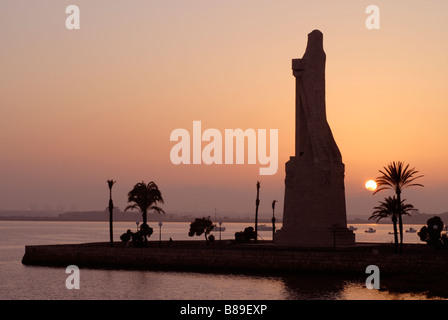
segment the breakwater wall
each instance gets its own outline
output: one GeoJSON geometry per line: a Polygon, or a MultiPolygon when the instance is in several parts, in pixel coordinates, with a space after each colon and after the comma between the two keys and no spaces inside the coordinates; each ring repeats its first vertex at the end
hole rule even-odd
{"type": "Polygon", "coordinates": [[[40,245],[26,246],[22,264],[29,265],[60,266],[76,265],[80,267],[132,269],[196,271],[221,272],[249,272],[294,273],[303,271],[318,272],[345,272],[359,274],[364,274],[367,266],[372,265],[378,266],[382,273],[446,273],[448,269],[448,252],[442,251],[437,252],[426,246],[412,245],[405,248],[403,254],[394,254],[388,246],[381,245],[375,246],[371,245],[333,250],[306,248],[282,247],[268,244],[228,245],[211,245],[207,246],[203,243],[191,241],[174,245],[166,242],[161,244],[153,243],[148,247],[142,248],[129,247],[117,242],[113,247],[105,243],[54,245],[40,245]]]}

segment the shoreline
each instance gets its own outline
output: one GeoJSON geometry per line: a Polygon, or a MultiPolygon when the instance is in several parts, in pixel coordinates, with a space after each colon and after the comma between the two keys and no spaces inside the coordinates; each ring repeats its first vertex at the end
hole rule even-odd
{"type": "Polygon", "coordinates": [[[108,242],[52,245],[39,245],[25,246],[25,253],[22,260],[23,265],[60,266],[76,265],[80,267],[98,268],[102,269],[194,271],[199,272],[263,273],[267,272],[274,274],[305,272],[347,273],[365,275],[366,266],[377,265],[383,274],[445,274],[448,269],[448,250],[441,250],[435,251],[426,245],[420,244],[408,244],[404,245],[402,254],[393,254],[393,245],[381,243],[358,243],[352,247],[324,248],[314,248],[279,246],[268,241],[256,243],[238,244],[231,240],[224,240],[220,245],[218,241],[208,245],[202,240],[172,241],[149,241],[149,246],[141,248],[127,246],[120,242],[115,242],[112,248],[108,242]]]}

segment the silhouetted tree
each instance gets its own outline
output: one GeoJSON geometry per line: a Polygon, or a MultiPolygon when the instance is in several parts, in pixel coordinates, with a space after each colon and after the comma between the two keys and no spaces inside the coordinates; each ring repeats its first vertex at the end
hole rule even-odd
{"type": "Polygon", "coordinates": [[[207,235],[213,230],[215,226],[211,220],[210,221],[210,217],[205,218],[205,217],[201,218],[196,218],[190,225],[190,229],[188,235],[191,237],[195,236],[193,235],[200,236],[204,234],[206,240],[208,243],[208,239],[207,235]]]}
{"type": "Polygon", "coordinates": [[[133,233],[132,233],[130,229],[128,229],[126,233],[124,233],[120,236],[120,240],[125,243],[126,243],[131,240],[132,236],[133,233]]]}
{"type": "Polygon", "coordinates": [[[107,180],[108,185],[110,193],[109,206],[109,220],[110,238],[110,245],[113,246],[113,209],[114,207],[112,199],[112,188],[116,181],[111,179],[112,180],[107,180]]]}
{"type": "Polygon", "coordinates": [[[414,208],[412,204],[404,204],[405,200],[401,200],[401,206],[399,205],[398,200],[395,196],[391,197],[389,195],[382,203],[381,200],[379,206],[374,207],[375,210],[369,218],[369,220],[375,219],[377,222],[385,218],[390,218],[392,221],[394,233],[394,237],[395,251],[396,253],[398,250],[398,242],[399,244],[398,238],[397,223],[398,217],[400,213],[399,210],[401,210],[401,215],[409,215],[411,210],[414,208]]]}
{"type": "Polygon", "coordinates": [[[251,226],[248,227],[243,230],[245,231],[236,232],[235,234],[235,238],[236,242],[248,242],[253,239],[254,241],[256,238],[256,233],[253,227],[251,226]]]}
{"type": "Polygon", "coordinates": [[[152,181],[147,184],[142,181],[141,183],[137,183],[134,187],[128,194],[128,202],[133,204],[126,207],[124,211],[137,208],[142,212],[143,224],[139,227],[146,242],[147,240],[147,236],[149,236],[153,233],[149,231],[153,229],[147,225],[147,216],[148,210],[153,210],[159,213],[165,213],[163,209],[157,206],[157,203],[164,203],[161,193],[157,185],[152,181]]]}
{"type": "MultiPolygon", "coordinates": [[[[423,177],[422,175],[417,176],[418,172],[415,168],[409,168],[409,164],[405,166],[403,162],[392,162],[386,167],[384,167],[384,171],[380,170],[379,171],[382,175],[376,178],[376,180],[378,187],[374,193],[375,194],[380,191],[388,189],[392,189],[396,195],[398,204],[401,206],[401,194],[403,189],[407,187],[415,186],[419,186],[423,187],[423,184],[413,183],[416,179],[423,177]]],[[[400,252],[401,252],[403,241],[403,226],[402,219],[401,210],[398,210],[398,221],[400,232],[400,252]]]]}
{"type": "Polygon", "coordinates": [[[443,244],[441,234],[444,225],[443,222],[440,217],[436,216],[427,220],[427,226],[423,226],[418,233],[417,233],[421,240],[426,242],[428,245],[436,247],[441,245],[443,244]]]}

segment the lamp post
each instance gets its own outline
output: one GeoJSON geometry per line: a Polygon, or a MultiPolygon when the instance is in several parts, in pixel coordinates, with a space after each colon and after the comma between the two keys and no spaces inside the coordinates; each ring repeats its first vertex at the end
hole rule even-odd
{"type": "Polygon", "coordinates": [[[110,246],[113,246],[113,211],[114,207],[112,199],[112,188],[116,181],[111,179],[112,180],[107,180],[108,186],[110,191],[109,208],[109,223],[110,241],[110,246]]]}
{"type": "Polygon", "coordinates": [[[219,221],[219,227],[220,225],[219,234],[219,240],[221,244],[221,236],[222,226],[221,228],[222,224],[222,221],[219,221]]]}
{"type": "Polygon", "coordinates": [[[139,221],[136,221],[137,231],[138,232],[139,221]]]}
{"type": "Polygon", "coordinates": [[[257,187],[256,210],[255,217],[255,242],[257,242],[258,236],[258,212],[259,202],[260,204],[259,195],[260,183],[258,180],[256,185],[257,187]]]}
{"type": "Polygon", "coordinates": [[[161,221],[158,223],[159,227],[159,245],[161,245],[161,234],[162,230],[161,232],[162,226],[163,225],[161,221]]]}
{"type": "Polygon", "coordinates": [[[278,201],[276,200],[275,199],[272,203],[273,214],[272,219],[272,240],[274,243],[275,231],[275,220],[276,222],[275,215],[275,203],[278,201]]]}

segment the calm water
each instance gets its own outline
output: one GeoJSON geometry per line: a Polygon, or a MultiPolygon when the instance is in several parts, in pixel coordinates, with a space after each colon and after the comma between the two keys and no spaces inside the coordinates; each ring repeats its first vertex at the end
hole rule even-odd
{"type": "MultiPolygon", "coordinates": [[[[153,300],[183,300],[187,299],[204,300],[239,300],[243,299],[254,300],[324,300],[427,299],[423,294],[398,294],[366,289],[363,279],[350,279],[322,275],[266,276],[207,274],[187,272],[164,272],[80,269],[81,288],[77,290],[69,290],[64,286],[67,275],[64,268],[25,266],[21,264],[25,245],[40,244],[55,244],[108,241],[109,237],[108,222],[32,222],[0,221],[0,299],[15,299],[38,300],[56,299],[99,300],[103,299],[136,300],[142,299],[153,300]]],[[[358,241],[392,242],[392,238],[390,225],[353,225],[359,229],[355,231],[358,241]],[[372,226],[378,231],[372,235],[363,231],[372,226]]],[[[162,227],[162,240],[166,240],[170,237],[174,240],[190,239],[187,234],[190,223],[165,222],[162,227]]],[[[245,223],[225,223],[226,230],[221,233],[222,239],[231,239],[236,231],[241,231],[249,224],[245,223]]],[[[128,229],[136,229],[135,222],[115,222],[114,227],[114,239],[118,240],[120,235],[128,229]]],[[[159,226],[155,223],[149,224],[155,229],[151,239],[156,242],[159,238],[159,226]]],[[[405,234],[405,242],[419,242],[417,234],[405,234]]],[[[271,239],[271,232],[262,230],[261,235],[266,240],[271,239]]],[[[219,239],[219,232],[214,232],[216,239],[219,239]]],[[[413,226],[416,230],[421,226],[413,226]]]]}

